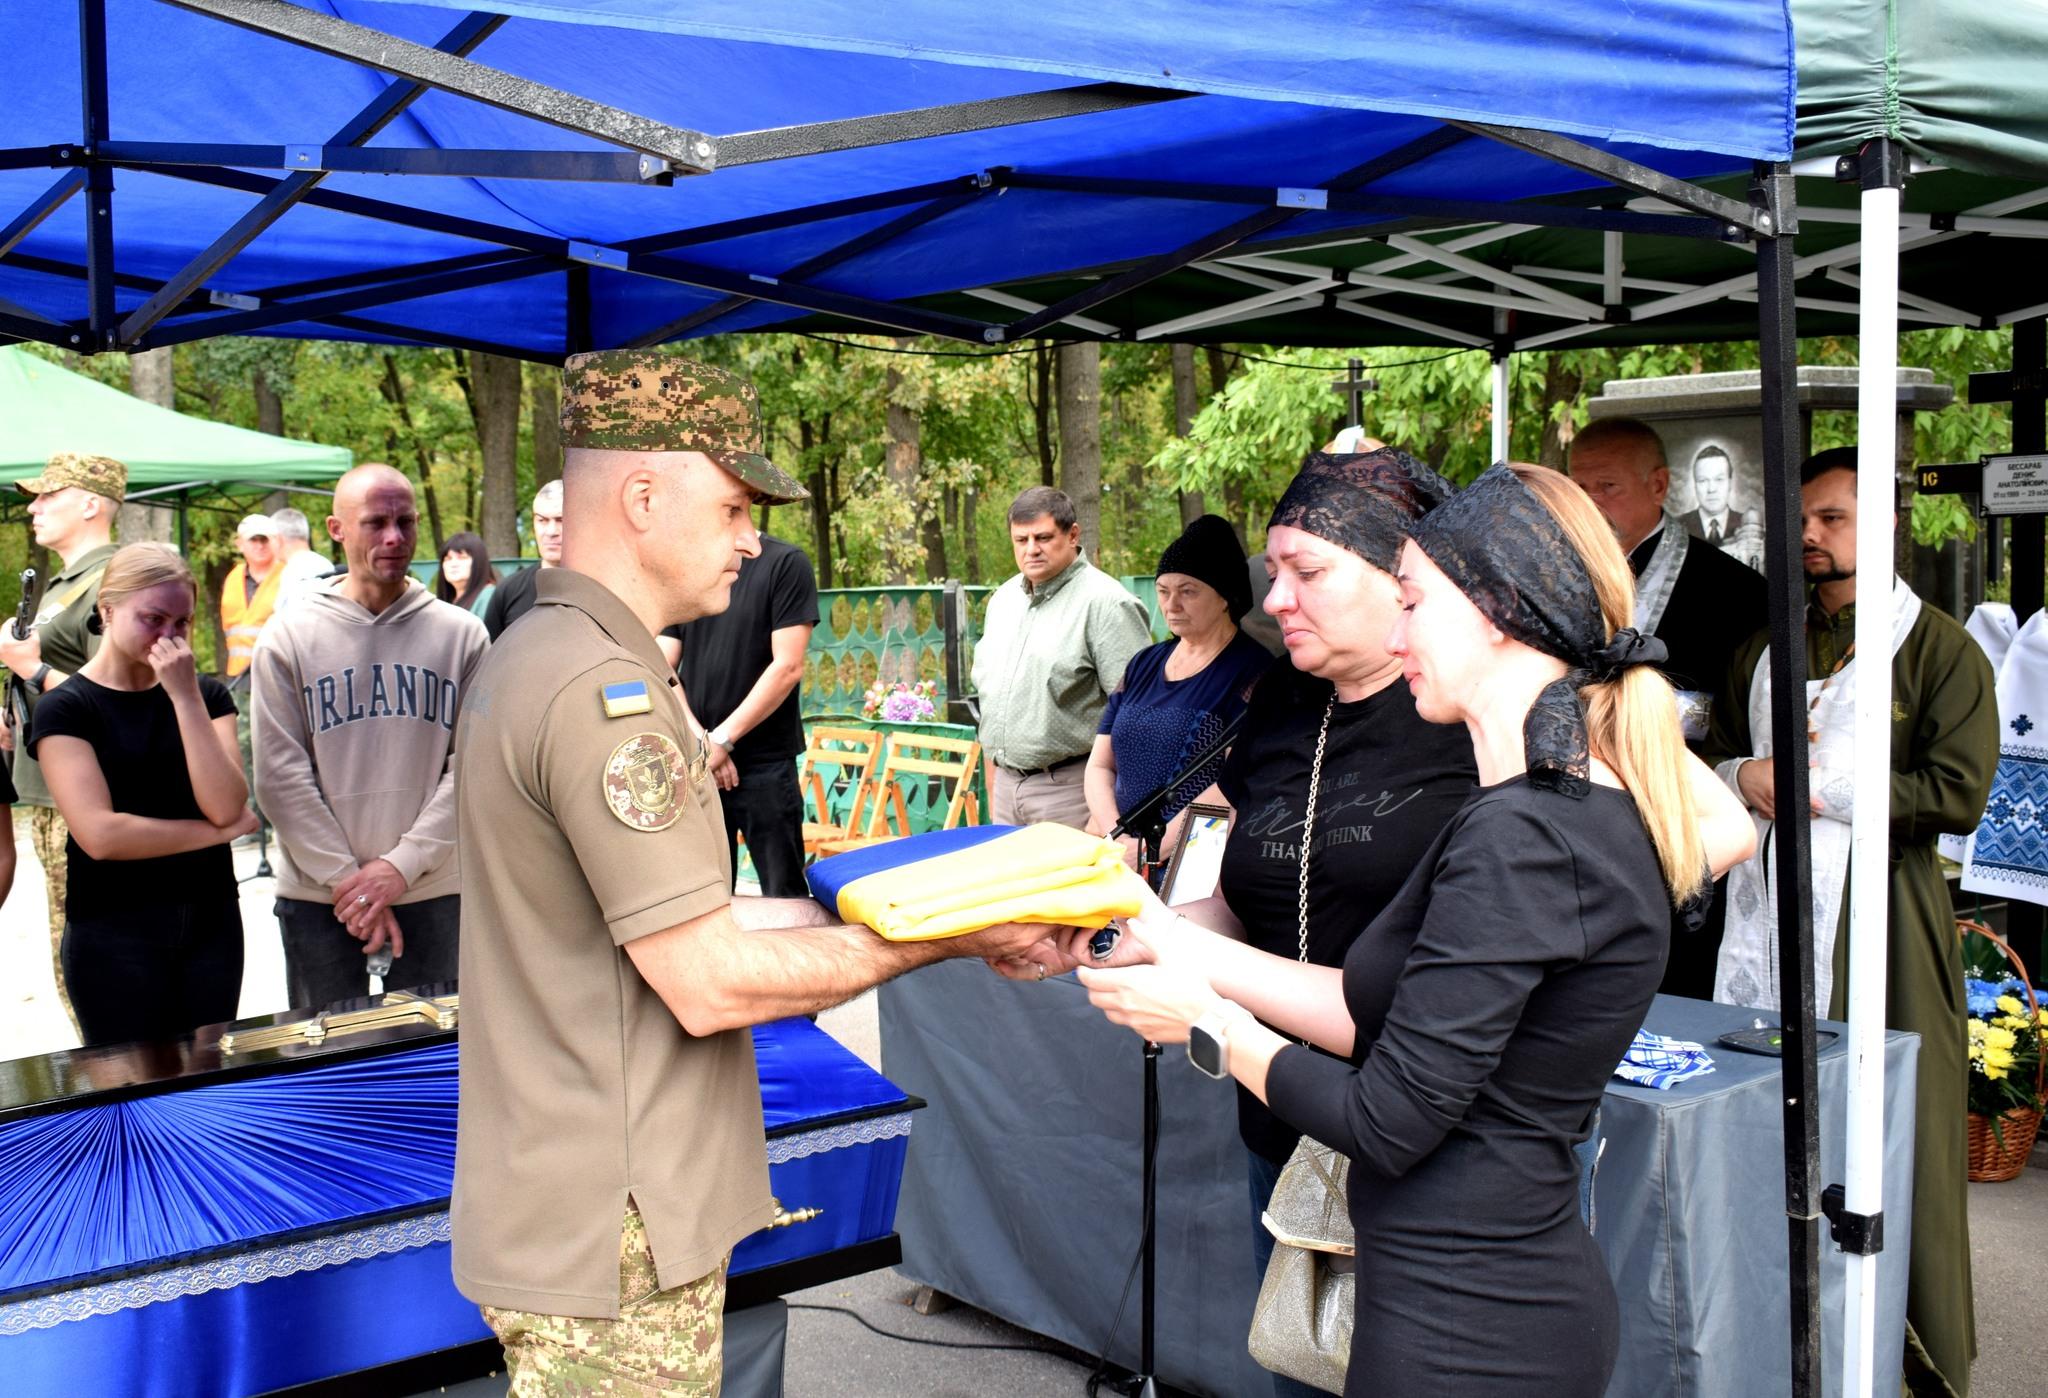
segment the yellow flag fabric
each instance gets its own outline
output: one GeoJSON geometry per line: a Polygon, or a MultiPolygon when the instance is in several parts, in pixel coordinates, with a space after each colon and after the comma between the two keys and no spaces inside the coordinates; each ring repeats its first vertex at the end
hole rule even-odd
{"type": "Polygon", "coordinates": [[[1142,911],[1146,885],[1124,862],[1115,843],[1055,823],[1024,827],[980,826],[916,835],[817,861],[807,873],[813,894],[846,921],[866,925],[891,941],[918,941],[957,936],[1006,922],[1044,922],[1095,929],[1142,911]]]}

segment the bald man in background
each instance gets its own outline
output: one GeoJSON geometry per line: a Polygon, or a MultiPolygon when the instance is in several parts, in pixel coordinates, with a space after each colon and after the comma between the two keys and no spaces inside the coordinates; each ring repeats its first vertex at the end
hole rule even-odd
{"type": "Polygon", "coordinates": [[[298,604],[263,629],[252,664],[256,795],[278,834],[277,901],[292,1006],[316,1008],[369,994],[368,957],[387,951],[394,960],[382,978],[387,992],[456,979],[459,906],[451,748],[461,701],[489,643],[482,622],[465,610],[441,605],[409,572],[417,541],[417,510],[411,481],[389,465],[365,464],[340,478],[327,528],[350,565],[345,576],[313,586],[298,604]]]}

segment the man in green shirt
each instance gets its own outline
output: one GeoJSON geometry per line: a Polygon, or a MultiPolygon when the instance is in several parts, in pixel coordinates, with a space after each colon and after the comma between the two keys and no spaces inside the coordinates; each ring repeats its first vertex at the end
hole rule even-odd
{"type": "Polygon", "coordinates": [[[1090,817],[1084,787],[1085,767],[1108,696],[1119,686],[1129,658],[1151,643],[1148,613],[1141,602],[1082,556],[1080,525],[1072,499],[1056,488],[1034,487],[1019,494],[1009,510],[1009,527],[1019,572],[991,596],[971,672],[980,703],[979,735],[989,767],[987,775],[993,821],[1004,825],[1052,821],[1084,829],[1090,817]]]}
{"type": "MultiPolygon", "coordinates": [[[[1907,1392],[1967,1398],[1975,1343],[1967,1207],[1967,1034],[1959,939],[1950,897],[1937,861],[1936,836],[1975,830],[1999,759],[1994,677],[1982,651],[1955,620],[1920,600],[1885,568],[1872,584],[1893,586],[1892,693],[1886,1027],[1920,1034],[1905,1361],[1907,1392]]],[[[1803,469],[1803,557],[1811,591],[1806,628],[1812,775],[1811,793],[1817,989],[1832,982],[1821,1007],[1829,1018],[1845,1017],[1848,975],[1847,825],[1854,781],[1870,776],[1852,768],[1854,627],[1857,580],[1854,449],[1818,453],[1803,469]]],[[[1717,694],[1707,756],[1760,820],[1759,852],[1728,876],[1728,916],[1715,999],[1777,1009],[1774,892],[1761,874],[1777,809],[1769,752],[1768,633],[1760,633],[1736,652],[1729,683],[1717,694]]]]}
{"type": "MultiPolygon", "coordinates": [[[[0,630],[0,661],[27,690],[32,725],[34,697],[47,692],[77,671],[97,648],[98,639],[86,626],[95,609],[101,575],[116,550],[110,539],[115,514],[125,494],[127,467],[108,457],[62,452],[52,456],[39,476],[14,482],[31,500],[28,508],[35,542],[58,555],[63,566],[44,588],[30,636],[16,639],[11,618],[0,630]]],[[[30,807],[32,844],[44,870],[48,900],[52,963],[59,1003],[77,1028],[58,957],[65,921],[67,828],[44,783],[39,766],[23,749],[22,734],[14,733],[11,771],[20,803],[30,807]]]]}

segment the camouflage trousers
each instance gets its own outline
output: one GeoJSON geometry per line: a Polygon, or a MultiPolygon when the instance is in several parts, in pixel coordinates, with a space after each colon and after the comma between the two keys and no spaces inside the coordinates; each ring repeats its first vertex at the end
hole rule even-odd
{"type": "Polygon", "coordinates": [[[78,1020],[70,1000],[61,962],[61,945],[66,921],[67,851],[68,826],[59,812],[52,807],[34,806],[29,809],[32,848],[43,870],[47,895],[52,969],[58,1001],[75,1032],[79,1031],[78,1020]]]}
{"type": "Polygon", "coordinates": [[[659,1290],[654,1259],[640,1212],[629,1203],[621,1235],[619,1319],[615,1320],[571,1318],[484,1307],[482,1314],[506,1349],[511,1398],[652,1398],[658,1395],[694,1395],[716,1398],[721,1389],[726,1262],[696,1281],[665,1291],[659,1290]]]}

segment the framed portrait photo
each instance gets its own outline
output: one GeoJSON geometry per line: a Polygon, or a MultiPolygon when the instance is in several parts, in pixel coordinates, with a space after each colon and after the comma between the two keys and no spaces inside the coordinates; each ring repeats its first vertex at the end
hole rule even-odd
{"type": "Polygon", "coordinates": [[[1234,814],[1228,806],[1192,802],[1186,809],[1180,834],[1171,851],[1160,897],[1168,907],[1207,899],[1218,891],[1222,859],[1234,814]]]}

